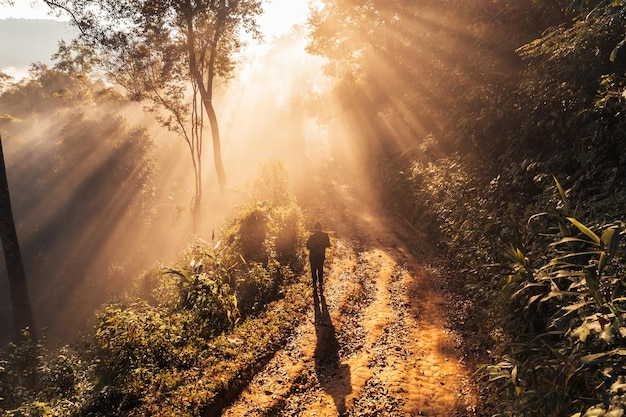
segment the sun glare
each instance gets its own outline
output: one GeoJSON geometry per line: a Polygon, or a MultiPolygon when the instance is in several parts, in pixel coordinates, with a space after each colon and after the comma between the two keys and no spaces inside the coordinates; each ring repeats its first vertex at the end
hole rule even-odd
{"type": "Polygon", "coordinates": [[[12,18],[19,19],[58,19],[49,13],[51,9],[41,1],[35,2],[19,0],[12,5],[4,4],[0,6],[0,19],[12,18]]]}
{"type": "Polygon", "coordinates": [[[260,18],[258,22],[265,37],[270,41],[274,38],[289,32],[294,25],[305,23],[308,16],[308,0],[271,0],[264,5],[264,13],[260,18]]]}

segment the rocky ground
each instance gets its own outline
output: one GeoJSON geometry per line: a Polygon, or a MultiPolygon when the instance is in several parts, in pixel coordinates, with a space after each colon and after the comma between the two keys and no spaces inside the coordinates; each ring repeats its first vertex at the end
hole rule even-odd
{"type": "Polygon", "coordinates": [[[479,416],[477,390],[471,375],[474,369],[464,354],[463,341],[450,324],[450,295],[445,290],[448,277],[439,266],[437,254],[425,235],[396,219],[386,216],[364,186],[339,184],[326,177],[318,183],[316,198],[307,201],[309,218],[319,219],[331,236],[332,246],[326,265],[326,280],[322,293],[315,291],[307,319],[298,326],[287,343],[252,380],[239,397],[221,413],[225,416],[479,416]]]}

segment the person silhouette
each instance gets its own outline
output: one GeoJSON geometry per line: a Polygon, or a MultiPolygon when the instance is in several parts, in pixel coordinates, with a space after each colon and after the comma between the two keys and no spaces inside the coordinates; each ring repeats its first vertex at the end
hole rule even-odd
{"type": "Polygon", "coordinates": [[[316,283],[319,281],[320,294],[323,292],[323,266],[327,248],[330,248],[330,244],[329,235],[322,231],[322,227],[320,222],[316,222],[314,226],[314,232],[309,237],[306,243],[306,247],[309,251],[309,259],[311,268],[313,289],[316,289],[316,283]]]}

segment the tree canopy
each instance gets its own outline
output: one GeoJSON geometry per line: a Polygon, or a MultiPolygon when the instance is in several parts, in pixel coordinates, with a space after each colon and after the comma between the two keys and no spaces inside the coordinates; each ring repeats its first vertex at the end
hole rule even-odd
{"type": "MultiPolygon", "coordinates": [[[[77,312],[76,317],[89,314],[106,299],[106,294],[119,285],[107,275],[109,266],[132,269],[134,263],[139,267],[137,256],[142,250],[140,246],[129,248],[121,244],[130,238],[120,231],[132,230],[136,238],[144,234],[154,213],[157,174],[155,147],[145,128],[134,125],[121,113],[133,104],[99,81],[90,79],[83,72],[67,71],[36,64],[31,69],[31,78],[10,84],[0,95],[0,123],[15,221],[37,324],[47,329],[46,336],[50,339],[63,339],[83,325],[64,318],[61,312],[66,309],[77,312]],[[73,298],[68,295],[82,287],[82,296],[73,298]],[[117,242],[113,251],[109,250],[111,242],[117,242]],[[108,259],[96,259],[106,252],[108,259]],[[102,278],[90,282],[89,276],[102,278]],[[83,290],[95,285],[91,291],[83,290]],[[132,257],[131,263],[124,259],[132,257]]],[[[0,315],[0,339],[6,339],[7,310],[3,309],[0,315]]],[[[68,68],[62,59],[57,64],[62,68],[68,68]]],[[[4,279],[0,286],[6,288],[4,279]]]]}
{"type": "Polygon", "coordinates": [[[246,32],[253,38],[260,37],[255,19],[262,13],[262,0],[202,0],[198,1],[112,0],[87,1],[81,0],[45,0],[50,7],[68,14],[81,33],[81,41],[95,53],[97,62],[111,80],[124,87],[134,100],[148,100],[151,109],[158,112],[156,117],[166,127],[184,138],[191,154],[196,184],[194,207],[199,207],[202,194],[202,164],[204,120],[206,115],[211,130],[215,170],[221,188],[226,187],[227,182],[221,154],[221,141],[213,96],[216,79],[227,80],[233,76],[237,54],[244,44],[243,36],[246,32]]]}

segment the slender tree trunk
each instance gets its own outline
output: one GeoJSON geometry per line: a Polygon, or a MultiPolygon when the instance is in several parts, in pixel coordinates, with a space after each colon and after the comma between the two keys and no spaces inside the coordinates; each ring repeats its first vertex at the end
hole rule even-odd
{"type": "Polygon", "coordinates": [[[207,101],[205,105],[211,128],[212,140],[213,145],[214,163],[220,189],[224,194],[227,184],[226,176],[221,153],[221,142],[217,118],[212,102],[213,101],[207,101]]]}
{"type": "Polygon", "coordinates": [[[32,310],[29,298],[25,272],[13,217],[7,178],[2,148],[1,137],[0,138],[0,234],[10,287],[13,310],[14,323],[16,339],[28,338],[33,341],[37,341],[37,337],[32,310]]]}
{"type": "Polygon", "coordinates": [[[216,58],[218,46],[226,20],[227,14],[223,10],[219,10],[216,19],[216,26],[211,44],[210,49],[206,89],[203,82],[199,79],[201,96],[205,106],[211,129],[214,157],[214,163],[221,193],[224,195],[227,187],[227,182],[221,154],[221,140],[219,131],[217,118],[212,101],[213,95],[213,83],[215,75],[216,58]]]}
{"type": "MultiPolygon", "coordinates": [[[[221,152],[221,142],[218,125],[217,117],[212,102],[214,69],[218,35],[214,39],[210,54],[209,71],[207,85],[204,84],[203,76],[198,67],[198,63],[195,48],[195,30],[193,24],[193,18],[190,14],[187,19],[187,44],[189,56],[189,70],[196,83],[210,123],[214,155],[214,163],[221,193],[224,195],[227,183],[221,152]]],[[[217,24],[222,26],[224,18],[220,18],[217,24]]]]}

